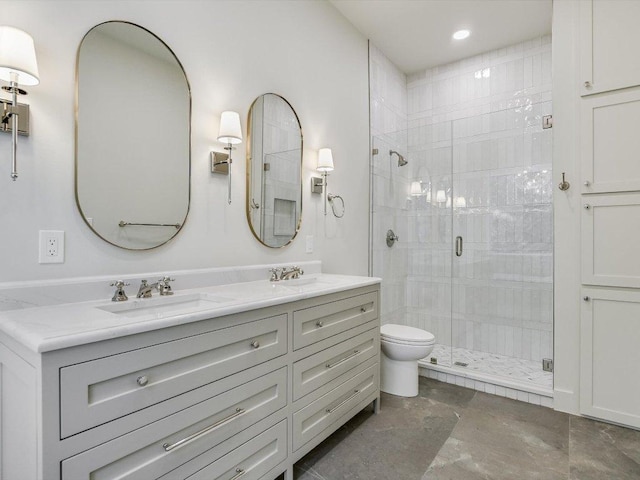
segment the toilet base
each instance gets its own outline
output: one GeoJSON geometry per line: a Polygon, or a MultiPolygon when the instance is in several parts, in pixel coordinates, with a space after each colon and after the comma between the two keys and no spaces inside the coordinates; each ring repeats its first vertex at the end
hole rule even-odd
{"type": "Polygon", "coordinates": [[[419,389],[418,383],[419,379],[418,370],[418,360],[402,361],[392,360],[385,355],[384,352],[381,352],[381,382],[380,391],[402,397],[414,397],[418,395],[419,389]]]}

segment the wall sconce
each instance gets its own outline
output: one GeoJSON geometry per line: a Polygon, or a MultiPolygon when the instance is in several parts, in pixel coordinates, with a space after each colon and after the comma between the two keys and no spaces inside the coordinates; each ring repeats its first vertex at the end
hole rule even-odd
{"type": "Polygon", "coordinates": [[[24,31],[8,26],[0,26],[0,79],[8,82],[10,86],[3,86],[2,89],[12,94],[12,100],[10,104],[5,101],[1,101],[3,107],[1,122],[3,131],[11,130],[12,136],[12,166],[11,177],[14,181],[18,178],[17,167],[17,138],[19,127],[19,117],[23,126],[21,132],[28,136],[28,106],[18,104],[16,95],[27,95],[26,91],[20,88],[19,85],[33,86],[39,84],[39,77],[34,44],[32,37],[24,31]],[[8,125],[11,119],[11,126],[8,125]]]}
{"type": "Polygon", "coordinates": [[[410,185],[410,195],[413,196],[420,196],[423,194],[421,182],[417,181],[412,181],[410,185]]]}
{"type": "Polygon", "coordinates": [[[227,154],[216,152],[211,152],[212,173],[228,175],[228,204],[231,204],[231,170],[233,145],[238,144],[242,142],[242,130],[240,122],[240,117],[237,112],[229,111],[224,111],[221,115],[219,134],[217,140],[228,145],[223,148],[229,152],[227,154]]]}
{"type": "Polygon", "coordinates": [[[324,193],[324,214],[326,217],[327,211],[327,177],[330,171],[334,170],[333,158],[331,149],[327,148],[321,148],[318,152],[318,160],[316,170],[321,172],[322,177],[311,177],[311,193],[324,193]]]}

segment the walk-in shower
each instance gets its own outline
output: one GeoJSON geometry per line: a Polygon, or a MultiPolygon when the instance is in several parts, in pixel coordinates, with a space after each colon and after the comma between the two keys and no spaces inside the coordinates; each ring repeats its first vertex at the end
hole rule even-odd
{"type": "Polygon", "coordinates": [[[543,128],[543,117],[551,114],[550,38],[543,37],[503,50],[485,55],[405,77],[374,46],[371,50],[372,151],[403,152],[411,161],[402,170],[372,154],[371,159],[371,274],[382,278],[381,323],[398,323],[423,329],[435,334],[437,346],[420,365],[463,377],[503,379],[503,384],[551,396],[553,377],[551,370],[553,355],[553,256],[551,150],[552,130],[543,128]],[[386,242],[386,232],[391,228],[400,239],[390,248],[386,242]],[[407,128],[388,129],[405,124],[407,128]]]}

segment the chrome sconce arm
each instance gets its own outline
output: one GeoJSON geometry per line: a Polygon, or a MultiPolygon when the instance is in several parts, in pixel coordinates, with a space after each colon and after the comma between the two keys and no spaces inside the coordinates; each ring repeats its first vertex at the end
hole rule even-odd
{"type": "Polygon", "coordinates": [[[327,190],[327,179],[329,172],[334,170],[334,166],[331,148],[321,148],[318,152],[318,158],[316,170],[321,173],[322,178],[316,177],[312,177],[311,182],[311,193],[321,193],[324,197],[324,215],[327,216],[327,204],[329,200],[327,190]]]}
{"type": "Polygon", "coordinates": [[[231,111],[226,111],[221,114],[220,128],[217,140],[228,145],[223,148],[229,152],[226,154],[215,152],[211,152],[211,168],[213,173],[228,175],[228,190],[227,201],[230,205],[232,201],[231,196],[232,177],[231,172],[233,144],[238,144],[242,142],[242,132],[239,113],[231,111]]]}
{"type": "Polygon", "coordinates": [[[14,181],[18,178],[17,167],[17,138],[19,127],[19,118],[24,115],[23,122],[26,127],[21,133],[28,135],[28,107],[18,104],[16,96],[28,94],[25,90],[19,88],[19,84],[32,86],[39,84],[39,78],[34,43],[32,37],[24,31],[8,26],[0,26],[0,79],[7,81],[10,86],[3,86],[2,89],[11,93],[12,99],[10,104],[4,101],[1,122],[3,131],[11,130],[12,138],[12,158],[11,177],[14,181]]]}

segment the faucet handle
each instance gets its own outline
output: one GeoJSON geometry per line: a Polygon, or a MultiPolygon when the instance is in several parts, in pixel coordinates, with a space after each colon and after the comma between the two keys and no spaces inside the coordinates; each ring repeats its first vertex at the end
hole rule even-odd
{"type": "Polygon", "coordinates": [[[280,280],[279,275],[282,271],[282,270],[283,269],[275,267],[277,268],[270,268],[269,271],[271,274],[270,281],[272,282],[276,282],[280,280]]]}
{"type": "Polygon", "coordinates": [[[112,298],[112,301],[117,302],[129,300],[123,288],[131,284],[125,282],[121,280],[117,280],[110,284],[110,286],[117,287],[112,298]]]}
{"type": "Polygon", "coordinates": [[[161,279],[159,279],[157,284],[160,295],[164,296],[173,294],[170,283],[171,281],[175,281],[175,278],[171,278],[168,276],[166,276],[161,279]]]}

